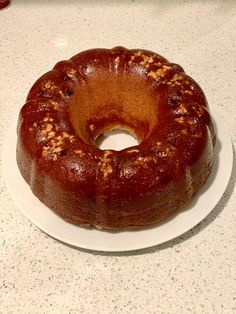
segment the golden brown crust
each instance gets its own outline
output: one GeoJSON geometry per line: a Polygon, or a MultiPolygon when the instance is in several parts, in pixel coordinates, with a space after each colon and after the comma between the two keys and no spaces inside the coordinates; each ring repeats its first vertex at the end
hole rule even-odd
{"type": "Polygon", "coordinates": [[[75,223],[105,228],[118,229],[139,228],[158,223],[177,212],[191,200],[208,178],[212,167],[215,135],[204,93],[196,82],[186,74],[180,66],[169,62],[158,54],[141,49],[131,50],[120,47],[110,49],[95,49],[82,52],[67,61],[62,61],[55,65],[54,69],[38,79],[29,92],[26,103],[21,110],[18,125],[17,159],[19,168],[24,178],[30,185],[33,192],[40,200],[66,220],[75,223]],[[98,149],[94,144],[95,140],[105,130],[114,128],[121,125],[135,134],[141,144],[119,151],[98,149]]]}

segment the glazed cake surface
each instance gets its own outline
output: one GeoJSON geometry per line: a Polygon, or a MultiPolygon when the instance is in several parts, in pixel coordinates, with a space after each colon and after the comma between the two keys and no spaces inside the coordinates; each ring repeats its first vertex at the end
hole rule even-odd
{"type": "Polygon", "coordinates": [[[122,47],[116,47],[112,49],[94,49],[81,52],[68,60],[57,63],[53,69],[38,79],[29,92],[25,105],[21,109],[18,121],[17,162],[22,175],[31,188],[33,193],[47,206],[67,221],[84,226],[94,226],[98,228],[119,229],[141,228],[157,224],[178,212],[190,202],[206,181],[212,169],[215,134],[208,108],[207,101],[201,88],[193,79],[186,74],[181,66],[169,62],[157,53],[139,49],[129,50],[122,47]],[[139,144],[119,151],[98,149],[95,144],[97,138],[103,133],[117,128],[127,130],[137,138],[139,144]]]}

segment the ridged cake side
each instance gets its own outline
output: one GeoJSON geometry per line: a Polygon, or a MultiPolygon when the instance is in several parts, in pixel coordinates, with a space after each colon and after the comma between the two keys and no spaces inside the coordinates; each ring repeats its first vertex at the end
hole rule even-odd
{"type": "Polygon", "coordinates": [[[29,92],[26,103],[21,110],[18,125],[17,160],[20,171],[36,196],[44,203],[67,221],[83,225],[92,225],[98,228],[124,229],[145,227],[161,222],[181,209],[190,201],[206,181],[212,169],[215,135],[205,96],[198,84],[184,72],[181,66],[169,62],[158,54],[143,50],[130,50],[120,47],[112,49],[94,49],[80,53],[69,60],[60,62],[50,71],[37,80],[29,92]],[[119,151],[98,149],[94,144],[96,140],[103,132],[118,127],[128,129],[136,136],[141,144],[119,151]]]}

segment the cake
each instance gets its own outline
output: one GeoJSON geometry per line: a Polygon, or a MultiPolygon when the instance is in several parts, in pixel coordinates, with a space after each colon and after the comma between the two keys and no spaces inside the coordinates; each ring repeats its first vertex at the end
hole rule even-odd
{"type": "Polygon", "coordinates": [[[131,50],[121,47],[110,49],[93,49],[81,52],[68,60],[57,63],[52,70],[40,77],[30,89],[26,101],[19,114],[17,133],[17,161],[20,172],[36,197],[63,219],[81,226],[122,230],[142,228],[155,225],[176,214],[191,201],[209,177],[213,163],[213,149],[215,141],[215,134],[205,95],[199,85],[185,73],[182,67],[151,51],[136,49],[131,50]],[[139,144],[119,151],[98,149],[96,141],[100,135],[114,129],[126,129],[137,138],[139,144]]]}

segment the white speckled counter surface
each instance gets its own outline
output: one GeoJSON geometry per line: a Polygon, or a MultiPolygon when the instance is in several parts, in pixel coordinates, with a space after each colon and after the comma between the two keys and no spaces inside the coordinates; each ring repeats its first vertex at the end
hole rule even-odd
{"type": "MultiPolygon", "coordinates": [[[[236,169],[234,165],[231,179],[224,195],[210,215],[196,227],[179,238],[164,244],[140,251],[121,253],[107,253],[91,252],[70,247],[51,238],[39,230],[24,217],[11,198],[1,174],[0,188],[1,192],[0,207],[0,313],[175,313],[236,313],[236,197],[235,188],[236,169]]],[[[137,1],[94,0],[82,1],[12,0],[11,7],[0,12],[0,107],[1,151],[5,132],[18,113],[33,82],[42,74],[51,68],[57,61],[69,58],[79,51],[94,47],[111,47],[119,45],[149,49],[158,52],[173,61],[182,65],[188,74],[198,81],[206,93],[210,106],[214,106],[227,124],[233,143],[236,143],[236,4],[235,0],[181,1],[137,1]]]]}

